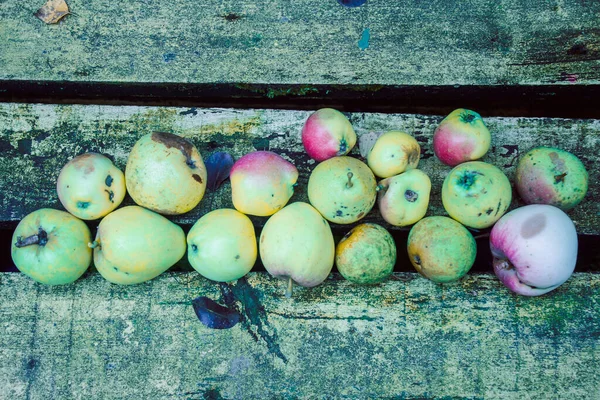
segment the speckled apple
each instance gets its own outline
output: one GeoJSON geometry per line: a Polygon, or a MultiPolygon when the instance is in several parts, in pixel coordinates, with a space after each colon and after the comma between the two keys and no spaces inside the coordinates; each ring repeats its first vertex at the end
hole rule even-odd
{"type": "MultiPolygon", "coordinates": [[[[335,245],[329,224],[314,207],[307,203],[301,202],[296,202],[285,207],[269,218],[264,226],[260,236],[259,249],[261,259],[265,268],[272,276],[285,280],[290,283],[294,282],[305,287],[312,287],[324,282],[334,265],[335,245]]],[[[287,295],[292,295],[290,287],[287,295]]]]}
{"type": "Polygon", "coordinates": [[[380,181],[378,185],[378,207],[384,220],[394,226],[407,226],[415,223],[425,216],[428,208],[431,189],[431,182],[427,174],[417,168],[392,177],[380,181]]]}
{"type": "Polygon", "coordinates": [[[187,236],[188,259],[193,268],[206,278],[220,282],[232,281],[241,278],[251,270],[257,258],[257,242],[254,227],[250,219],[244,214],[236,210],[224,208],[211,211],[200,218],[192,227],[187,236]]]}
{"type": "Polygon", "coordinates": [[[340,241],[336,247],[335,263],[340,274],[346,279],[357,284],[376,284],[385,281],[392,274],[396,260],[397,255],[395,243],[391,234],[383,227],[377,224],[368,223],[358,225],[349,231],[340,241]]]}
{"type": "Polygon", "coordinates": [[[239,211],[245,214],[260,216],[270,216],[280,210],[286,205],[293,194],[295,185],[298,178],[298,171],[293,164],[274,152],[266,151],[254,151],[243,156],[235,162],[231,170],[230,176],[233,205],[239,211]]]}
{"type": "Polygon", "coordinates": [[[511,211],[501,218],[493,227],[490,234],[490,247],[494,258],[493,263],[495,273],[504,285],[514,292],[526,296],[536,296],[550,292],[568,280],[574,270],[577,261],[578,243],[577,233],[573,222],[563,211],[556,207],[548,205],[527,205],[511,211]]]}
{"type": "Polygon", "coordinates": [[[479,159],[485,155],[489,149],[491,144],[491,134],[478,113],[474,111],[461,108],[453,111],[446,117],[441,122],[434,132],[433,139],[433,146],[434,152],[438,159],[443,163],[450,166],[455,166],[461,163],[479,159]]]}
{"type": "Polygon", "coordinates": [[[520,197],[527,204],[546,204],[555,206],[565,211],[572,209],[581,202],[587,193],[589,176],[583,163],[573,154],[561,149],[550,147],[535,147],[521,157],[518,163],[515,176],[515,186],[520,197]]]}
{"type": "Polygon", "coordinates": [[[512,198],[512,188],[506,175],[497,167],[488,163],[477,161],[473,161],[460,164],[452,169],[445,179],[442,186],[442,200],[444,208],[452,218],[469,227],[479,229],[490,227],[504,214],[510,205],[512,198]]]}
{"type": "Polygon", "coordinates": [[[435,282],[446,283],[458,280],[470,270],[474,264],[477,250],[475,240],[470,232],[462,225],[453,219],[442,216],[433,216],[424,218],[415,224],[410,230],[407,243],[407,249],[411,263],[421,275],[435,282]]]}
{"type": "Polygon", "coordinates": [[[350,122],[346,116],[337,110],[330,108],[324,108],[318,110],[310,115],[303,126],[301,134],[302,140],[305,150],[310,157],[317,161],[323,161],[336,156],[340,156],[348,154],[356,144],[357,138],[356,134],[350,122]]]}
{"type": "Polygon", "coordinates": [[[207,173],[203,160],[195,145],[188,140],[175,134],[163,132],[155,132],[143,136],[136,142],[129,155],[126,166],[125,174],[127,191],[135,202],[139,205],[161,214],[172,215],[181,214],[189,211],[199,204],[205,193],[207,173]]]}
{"type": "Polygon", "coordinates": [[[329,159],[317,165],[310,175],[308,185],[308,197],[311,204],[329,221],[340,224],[347,224],[355,222],[364,217],[372,208],[376,200],[377,184],[374,175],[367,165],[360,160],[347,156],[342,156],[329,159]]]}
{"type": "Polygon", "coordinates": [[[417,167],[420,159],[420,146],[414,137],[404,132],[398,131],[389,131],[378,137],[375,143],[369,152],[367,158],[367,163],[375,175],[382,178],[387,178],[417,167]]]}
{"type": "Polygon", "coordinates": [[[115,166],[111,160],[102,154],[94,153],[86,153],[77,156],[64,165],[59,174],[57,181],[57,193],[60,201],[67,211],[80,219],[93,220],[100,218],[117,208],[123,200],[126,194],[125,179],[123,172],[115,166]]]}
{"type": "Polygon", "coordinates": [[[92,262],[92,250],[87,246],[91,238],[90,230],[84,222],[67,212],[53,209],[43,208],[30,213],[21,220],[17,226],[12,238],[11,249],[11,255],[16,267],[23,273],[38,282],[50,285],[58,285],[72,283],[82,276],[92,262]]]}

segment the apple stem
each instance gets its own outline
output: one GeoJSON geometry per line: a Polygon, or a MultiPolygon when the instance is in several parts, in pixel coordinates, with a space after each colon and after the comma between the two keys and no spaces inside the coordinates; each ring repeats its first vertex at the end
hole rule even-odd
{"type": "Polygon", "coordinates": [[[291,277],[289,277],[287,283],[286,292],[285,290],[285,295],[287,298],[291,298],[292,297],[293,289],[293,281],[291,277]]]}
{"type": "Polygon", "coordinates": [[[348,175],[348,181],[346,185],[347,188],[349,188],[353,187],[353,184],[351,180],[353,176],[353,174],[352,172],[348,172],[347,177],[348,175]]]}
{"type": "Polygon", "coordinates": [[[92,241],[94,242],[88,243],[88,247],[92,249],[94,249],[98,247],[101,247],[100,242],[96,240],[92,241]]]}
{"type": "Polygon", "coordinates": [[[30,236],[24,239],[20,236],[18,236],[15,245],[18,249],[19,248],[32,245],[38,245],[43,246],[48,243],[48,239],[47,232],[42,229],[44,228],[39,227],[38,233],[30,236]]]}

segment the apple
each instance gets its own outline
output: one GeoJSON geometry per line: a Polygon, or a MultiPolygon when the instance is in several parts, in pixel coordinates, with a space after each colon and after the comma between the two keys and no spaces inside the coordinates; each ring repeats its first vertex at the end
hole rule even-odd
{"type": "Polygon", "coordinates": [[[485,155],[490,148],[491,140],[491,136],[480,115],[474,111],[460,108],[453,111],[446,117],[441,122],[434,132],[433,139],[433,147],[435,155],[445,164],[453,167],[461,163],[479,159],[485,155]]]}
{"type": "Polygon", "coordinates": [[[442,200],[444,208],[452,218],[469,227],[479,229],[490,227],[507,211],[512,199],[512,191],[510,183],[505,174],[494,165],[478,161],[470,161],[454,167],[446,177],[442,186],[442,200]]]}
{"type": "Polygon", "coordinates": [[[367,158],[367,163],[375,175],[382,178],[387,178],[417,167],[420,159],[420,146],[414,137],[404,132],[398,131],[389,131],[378,137],[375,143],[369,152],[367,158]]]}
{"type": "Polygon", "coordinates": [[[365,223],[356,226],[341,239],[336,248],[335,263],[340,274],[346,279],[357,284],[376,284],[384,281],[392,274],[396,259],[396,248],[393,237],[386,229],[379,225],[371,223],[365,223]]]}
{"type": "Polygon", "coordinates": [[[93,220],[100,218],[117,208],[123,200],[126,194],[125,179],[123,172],[114,165],[110,159],[103,155],[96,153],[85,153],[74,158],[64,165],[59,174],[57,182],[57,192],[60,201],[67,211],[80,219],[93,220]]]}
{"type": "Polygon", "coordinates": [[[311,114],[305,122],[301,132],[302,142],[308,155],[315,160],[320,162],[336,156],[340,156],[348,154],[356,144],[357,138],[356,134],[349,120],[340,112],[331,108],[322,108],[311,114]]]}
{"type": "Polygon", "coordinates": [[[175,134],[160,132],[155,132],[141,137],[135,144],[128,157],[125,173],[127,190],[136,204],[162,214],[171,215],[181,214],[190,211],[200,202],[205,193],[207,178],[207,172],[202,158],[196,147],[188,140],[175,134]]]}
{"type": "Polygon", "coordinates": [[[377,201],[380,212],[385,221],[395,226],[407,226],[415,223],[425,216],[428,208],[431,188],[431,182],[429,177],[422,171],[417,169],[413,169],[397,175],[387,178],[379,182],[378,187],[377,201]]]}
{"type": "Polygon", "coordinates": [[[230,175],[233,205],[239,211],[245,214],[260,216],[269,216],[280,210],[286,205],[293,194],[298,177],[298,171],[294,165],[276,153],[268,151],[254,151],[243,156],[234,163],[230,175]]]}
{"type": "Polygon", "coordinates": [[[260,236],[259,250],[261,259],[266,270],[273,276],[284,280],[288,283],[286,295],[291,296],[293,282],[303,287],[313,287],[323,282],[328,276],[332,269],[334,263],[335,247],[333,236],[329,224],[313,206],[303,202],[296,202],[285,207],[269,218],[264,226],[260,236]]]}
{"type": "Polygon", "coordinates": [[[135,284],[147,281],[163,273],[183,257],[186,249],[186,238],[182,228],[161,215],[152,211],[139,206],[127,206],[116,210],[109,214],[100,221],[95,240],[88,245],[94,249],[94,264],[101,275],[110,282],[120,284],[135,284]]]}
{"type": "Polygon", "coordinates": [[[555,206],[565,211],[572,209],[584,199],[588,189],[588,174],[582,162],[573,154],[561,149],[550,147],[535,147],[520,158],[517,166],[515,178],[515,186],[520,196],[526,204],[547,204],[555,206]]]}
{"type": "Polygon", "coordinates": [[[348,224],[363,218],[372,208],[376,200],[377,186],[375,178],[368,166],[360,160],[347,156],[329,158],[317,165],[310,175],[308,185],[308,197],[311,204],[329,221],[341,224],[348,224]]]}
{"type": "Polygon", "coordinates": [[[192,227],[187,236],[188,259],[193,268],[206,278],[220,282],[232,281],[241,278],[251,270],[257,258],[257,242],[254,227],[250,219],[245,215],[234,209],[217,209],[202,216],[192,227]]]}
{"type": "Polygon", "coordinates": [[[528,205],[510,211],[495,224],[490,233],[490,246],[493,257],[494,271],[502,283],[513,292],[527,296],[537,296],[550,292],[568,280],[574,270],[577,261],[578,243],[577,233],[574,225],[570,218],[559,208],[549,205],[528,205]]]}
{"type": "Polygon", "coordinates": [[[50,285],[58,285],[72,283],[82,276],[91,263],[92,253],[87,244],[91,239],[90,230],[84,222],[67,212],[53,209],[43,208],[31,213],[24,217],[17,226],[12,238],[11,247],[11,256],[16,267],[23,273],[38,282],[50,285]]]}
{"type": "Polygon", "coordinates": [[[471,233],[462,225],[453,219],[442,216],[430,216],[419,221],[410,230],[407,243],[408,252],[411,263],[420,274],[434,282],[443,283],[455,281],[464,276],[471,268],[475,261],[476,253],[476,243],[471,233]]]}

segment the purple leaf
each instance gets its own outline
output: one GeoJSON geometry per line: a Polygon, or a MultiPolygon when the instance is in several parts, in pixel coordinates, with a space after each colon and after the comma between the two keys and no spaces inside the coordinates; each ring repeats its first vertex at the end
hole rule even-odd
{"type": "Polygon", "coordinates": [[[206,326],[213,329],[228,329],[236,325],[241,319],[240,313],[235,309],[222,306],[204,295],[193,300],[192,303],[194,310],[199,320],[206,326]]]}
{"type": "Polygon", "coordinates": [[[207,189],[214,191],[228,178],[234,162],[232,157],[229,153],[223,152],[217,152],[212,154],[205,160],[205,164],[207,171],[207,189]]]}

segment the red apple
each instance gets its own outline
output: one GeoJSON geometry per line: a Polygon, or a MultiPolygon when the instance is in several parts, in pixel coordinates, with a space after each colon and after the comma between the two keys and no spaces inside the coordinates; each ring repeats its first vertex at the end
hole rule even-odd
{"type": "Polygon", "coordinates": [[[334,109],[328,108],[323,108],[311,114],[305,123],[302,130],[302,141],[305,149],[308,155],[315,160],[320,162],[336,156],[342,156],[348,154],[356,143],[357,137],[355,132],[349,120],[340,112],[334,109]]]}

